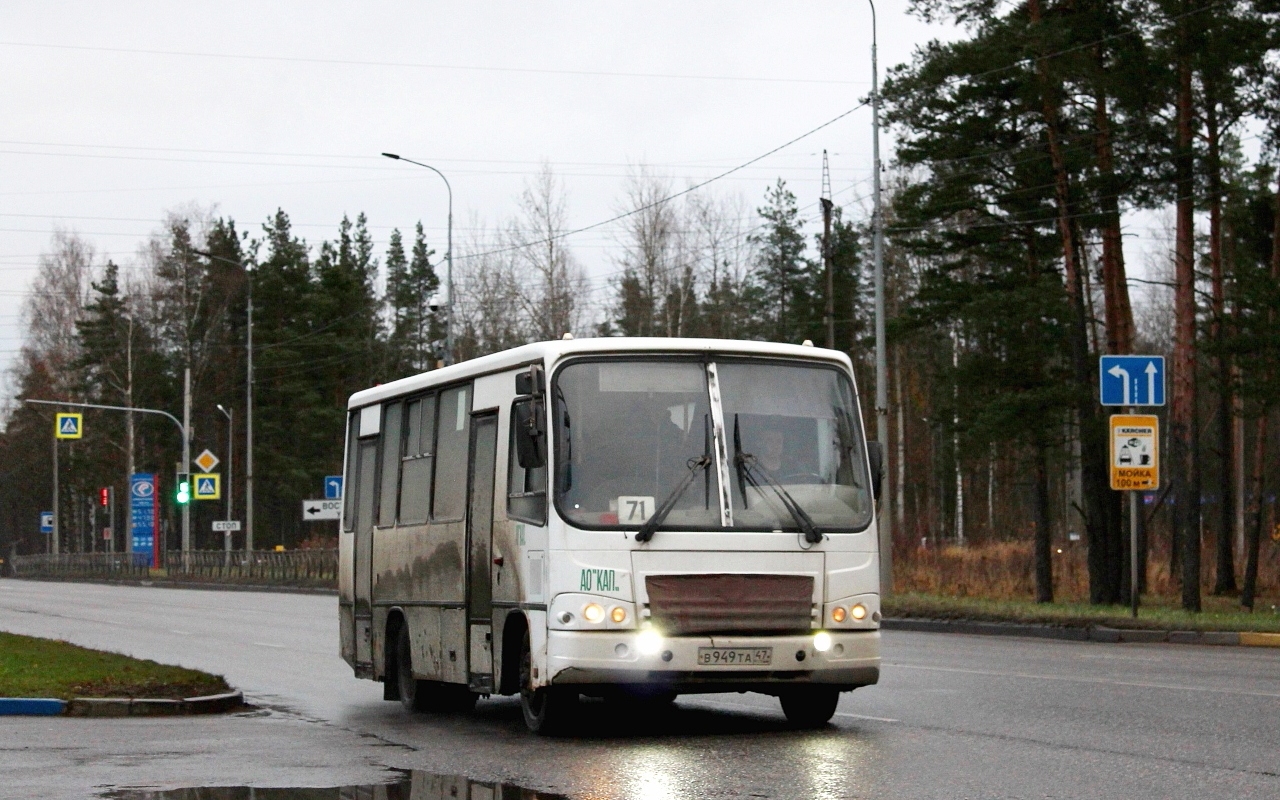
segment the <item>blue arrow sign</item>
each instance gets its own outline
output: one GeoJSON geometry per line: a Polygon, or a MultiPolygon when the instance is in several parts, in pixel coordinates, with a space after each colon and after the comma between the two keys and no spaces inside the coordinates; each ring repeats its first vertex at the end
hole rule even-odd
{"type": "Polygon", "coordinates": [[[1164,358],[1160,356],[1130,355],[1107,355],[1100,358],[1100,386],[1101,404],[1108,406],[1163,406],[1165,402],[1165,379],[1164,358]]]}
{"type": "Polygon", "coordinates": [[[331,475],[324,478],[324,499],[341,499],[343,492],[343,477],[340,475],[331,475]]]}
{"type": "Polygon", "coordinates": [[[43,534],[51,534],[53,530],[54,515],[52,511],[42,511],[40,514],[40,532],[43,534]]]}

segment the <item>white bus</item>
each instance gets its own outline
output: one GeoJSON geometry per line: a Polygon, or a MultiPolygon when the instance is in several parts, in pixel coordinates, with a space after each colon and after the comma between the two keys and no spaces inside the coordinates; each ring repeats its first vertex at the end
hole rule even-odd
{"type": "Polygon", "coordinates": [[[882,448],[864,438],[850,360],[844,353],[809,346],[699,339],[597,338],[535,343],[362,391],[350,397],[339,570],[341,654],[358,676],[384,682],[384,697],[413,710],[470,708],[481,694],[519,695],[526,724],[534,732],[551,733],[570,725],[581,695],[666,703],[680,693],[755,691],[777,696],[788,719],[798,725],[820,725],[832,718],[840,692],[877,683],[880,663],[879,557],[874,490],[880,483],[882,448]]]}

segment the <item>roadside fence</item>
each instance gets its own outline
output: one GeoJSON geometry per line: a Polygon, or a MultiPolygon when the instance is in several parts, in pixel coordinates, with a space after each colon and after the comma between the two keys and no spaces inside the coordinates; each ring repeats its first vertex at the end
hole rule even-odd
{"type": "Polygon", "coordinates": [[[13,577],[73,580],[155,580],[177,583],[219,583],[320,588],[337,588],[337,549],[308,549],[288,551],[190,551],[186,553],[171,550],[163,554],[160,567],[153,567],[143,554],[95,553],[48,554],[15,556],[9,561],[13,577]]]}

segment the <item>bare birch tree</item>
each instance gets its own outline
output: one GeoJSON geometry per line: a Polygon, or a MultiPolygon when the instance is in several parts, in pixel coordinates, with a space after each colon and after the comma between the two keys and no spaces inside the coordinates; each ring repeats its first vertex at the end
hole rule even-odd
{"type": "Polygon", "coordinates": [[[589,284],[584,271],[562,239],[568,230],[567,195],[548,164],[542,170],[525,188],[519,200],[520,216],[509,223],[506,230],[507,245],[514,253],[513,265],[518,277],[519,297],[535,339],[559,339],[563,334],[581,332],[586,315],[589,284]]]}

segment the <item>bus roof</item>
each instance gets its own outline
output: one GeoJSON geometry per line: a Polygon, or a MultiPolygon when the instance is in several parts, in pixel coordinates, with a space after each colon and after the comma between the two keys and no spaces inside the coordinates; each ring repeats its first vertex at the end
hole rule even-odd
{"type": "Polygon", "coordinates": [[[741,340],[658,337],[596,337],[592,338],[554,340],[536,342],[401,379],[357,392],[349,398],[348,408],[353,409],[439,385],[538,362],[551,366],[564,357],[583,354],[688,353],[719,353],[739,355],[777,356],[824,361],[841,365],[852,372],[851,360],[845,352],[812,346],[741,340]]]}

